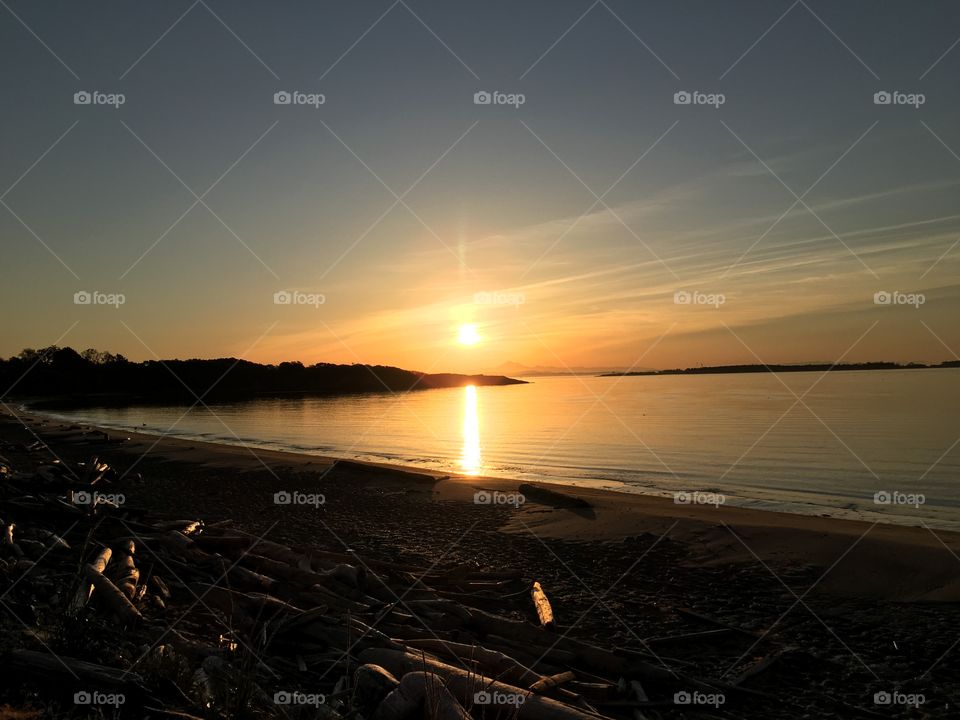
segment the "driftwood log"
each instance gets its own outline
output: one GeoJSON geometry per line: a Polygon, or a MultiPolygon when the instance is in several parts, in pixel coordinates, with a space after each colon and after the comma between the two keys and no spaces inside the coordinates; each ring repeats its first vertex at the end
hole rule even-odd
{"type": "Polygon", "coordinates": [[[85,578],[92,584],[98,594],[99,599],[108,607],[123,625],[129,625],[142,620],[141,614],[124,593],[109,579],[104,575],[93,565],[87,565],[84,569],[85,578]]]}
{"type": "MultiPolygon", "coordinates": [[[[78,611],[86,605],[90,598],[94,590],[94,585],[82,578],[81,583],[74,597],[71,607],[74,612],[78,611]]],[[[103,573],[112,556],[112,550],[108,547],[103,547],[92,561],[91,565],[98,573],[103,573]]]]}
{"type": "Polygon", "coordinates": [[[424,718],[428,720],[472,720],[470,716],[447,687],[440,676],[427,672],[412,672],[403,676],[397,688],[389,693],[381,702],[372,716],[371,720],[405,720],[409,718],[424,718]]]}
{"type": "Polygon", "coordinates": [[[444,663],[427,655],[383,649],[370,649],[361,653],[359,658],[361,662],[380,665],[396,676],[422,671],[437,675],[445,681],[447,687],[465,707],[472,707],[478,693],[487,693],[492,698],[502,697],[511,701],[511,708],[500,708],[510,710],[516,708],[516,717],[522,720],[596,720],[597,716],[558,701],[532,693],[527,690],[500,682],[492,678],[444,663]]]}
{"type": "Polygon", "coordinates": [[[121,547],[115,555],[115,562],[113,566],[112,578],[117,587],[128,599],[132,600],[136,593],[140,574],[134,560],[135,546],[133,540],[127,540],[121,547]]]}
{"type": "Polygon", "coordinates": [[[534,582],[532,587],[531,594],[541,626],[552,629],[555,625],[553,610],[549,601],[539,582],[534,582]]]}

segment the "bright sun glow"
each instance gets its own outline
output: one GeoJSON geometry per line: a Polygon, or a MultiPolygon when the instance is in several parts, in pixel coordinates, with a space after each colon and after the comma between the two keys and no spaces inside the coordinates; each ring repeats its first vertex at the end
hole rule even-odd
{"type": "Polygon", "coordinates": [[[458,340],[460,344],[470,346],[477,344],[481,338],[475,324],[465,324],[460,326],[459,331],[458,340]]]}

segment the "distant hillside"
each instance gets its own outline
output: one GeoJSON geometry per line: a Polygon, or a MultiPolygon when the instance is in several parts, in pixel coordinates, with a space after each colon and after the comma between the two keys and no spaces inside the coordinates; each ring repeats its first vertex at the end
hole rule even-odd
{"type": "Polygon", "coordinates": [[[391,392],[476,385],[510,385],[524,382],[503,376],[443,374],[428,374],[387,366],[320,364],[305,366],[299,362],[285,362],[278,365],[263,365],[233,358],[131,362],[122,356],[93,350],[77,353],[74,349],[54,347],[38,350],[27,349],[15,357],[0,361],[0,387],[10,396],[31,400],[34,407],[145,403],[193,404],[200,396],[205,402],[268,396],[309,395],[391,392]]]}
{"type": "Polygon", "coordinates": [[[756,364],[748,365],[712,366],[665,370],[603,373],[602,376],[641,376],[662,375],[705,374],[784,372],[835,371],[909,369],[922,369],[960,367],[960,361],[948,361],[933,365],[918,363],[903,364],[891,362],[878,361],[862,363],[836,364],[823,363],[787,365],[762,365],[756,364]]]}

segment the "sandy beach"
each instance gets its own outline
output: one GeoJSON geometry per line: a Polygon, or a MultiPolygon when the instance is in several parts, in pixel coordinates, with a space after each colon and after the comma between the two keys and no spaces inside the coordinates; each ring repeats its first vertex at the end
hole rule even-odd
{"type": "MultiPolygon", "coordinates": [[[[904,687],[925,695],[924,717],[946,717],[958,665],[950,650],[955,639],[942,631],[960,621],[960,535],[927,529],[725,507],[677,504],[666,498],[560,486],[521,487],[517,482],[478,477],[428,475],[388,466],[103,430],[50,421],[27,414],[17,419],[4,416],[0,428],[4,457],[14,467],[30,458],[25,446],[41,439],[48,459],[70,464],[97,456],[114,464],[121,476],[110,488],[125,494],[125,506],[171,518],[199,518],[271,541],[331,552],[356,554],[367,561],[436,567],[467,565],[480,569],[511,569],[540,582],[549,594],[560,626],[572,636],[607,646],[656,649],[702,676],[730,682],[758,664],[770,664],[745,681],[751,690],[775,695],[788,704],[818,708],[818,718],[877,712],[874,694],[904,687]],[[276,504],[277,492],[323,497],[322,504],[276,504]]],[[[697,717],[772,717],[769,711],[727,708],[697,717]]],[[[682,708],[660,708],[658,717],[687,717],[682,708]]],[[[812,717],[808,712],[785,709],[777,717],[812,717]]]]}
{"type": "MultiPolygon", "coordinates": [[[[214,484],[225,481],[242,493],[217,501],[223,508],[207,508],[220,520],[231,518],[249,504],[256,511],[258,498],[263,505],[272,505],[273,488],[294,477],[306,488],[322,488],[331,501],[345,502],[351,489],[387,497],[403,494],[425,506],[415,512],[429,511],[433,502],[468,513],[499,534],[607,545],[621,543],[639,534],[664,535],[684,545],[704,563],[802,563],[825,572],[816,588],[833,594],[901,601],[960,601],[960,533],[886,523],[869,522],[714,505],[679,504],[666,497],[542,483],[536,485],[583,500],[590,508],[580,511],[561,508],[531,497],[518,504],[512,497],[522,494],[519,481],[488,477],[416,472],[407,467],[166,437],[54,422],[27,415],[35,432],[69,446],[97,445],[92,431],[106,433],[113,443],[105,445],[129,460],[131,474],[163,465],[185,463],[197,481],[195,492],[222,489],[214,484]],[[475,493],[502,493],[502,508],[476,505],[475,493]]],[[[155,496],[138,498],[147,506],[183,514],[192,504],[179,505],[164,490],[182,490],[167,480],[168,488],[154,487],[155,496]]],[[[363,503],[349,509],[361,523],[368,520],[362,513],[379,511],[363,503]]],[[[325,521],[336,522],[333,506],[327,505],[325,521]]]]}

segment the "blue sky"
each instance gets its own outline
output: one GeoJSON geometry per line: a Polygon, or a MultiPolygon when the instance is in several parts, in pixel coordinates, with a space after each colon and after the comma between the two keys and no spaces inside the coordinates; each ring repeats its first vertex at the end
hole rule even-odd
{"type": "Polygon", "coordinates": [[[960,268],[960,90],[960,7],[951,2],[696,2],[276,3],[254,2],[77,3],[8,1],[0,11],[0,77],[8,100],[0,121],[0,251],[4,272],[0,356],[51,343],[102,347],[136,358],[241,355],[263,361],[371,361],[424,369],[481,371],[508,360],[545,365],[667,366],[733,362],[889,359],[940,361],[960,350],[958,275],[960,268]],[[77,291],[123,294],[121,307],[73,304],[77,291]],[[324,296],[321,305],[275,305],[273,293],[286,290],[324,296]],[[320,106],[273,104],[277,91],[324,94],[320,106]],[[78,91],[123,94],[122,106],[74,104],[78,91]],[[478,90],[524,95],[523,105],[476,105],[478,90]],[[724,95],[722,106],[674,103],[681,91],[724,95]],[[467,349],[453,341],[461,324],[476,324],[484,341],[467,349]],[[923,96],[921,105],[874,103],[880,91],[923,96]],[[875,304],[878,291],[923,297],[923,304],[875,304]],[[514,299],[503,304],[476,302],[477,292],[514,299]],[[678,292],[724,302],[677,303],[678,292]]]}

